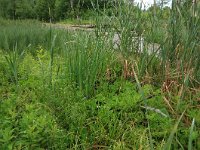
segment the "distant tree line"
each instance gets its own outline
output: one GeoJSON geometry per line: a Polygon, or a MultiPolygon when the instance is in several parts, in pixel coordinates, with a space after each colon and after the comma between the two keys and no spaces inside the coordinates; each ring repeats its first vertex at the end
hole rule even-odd
{"type": "MultiPolygon", "coordinates": [[[[89,19],[89,17],[97,15],[95,14],[101,12],[106,9],[107,16],[108,15],[113,15],[113,13],[117,14],[118,12],[117,7],[125,4],[124,1],[131,2],[133,2],[133,0],[0,0],[0,17],[6,18],[9,19],[36,19],[44,21],[51,21],[49,20],[55,21],[72,18],[76,18],[89,19]]],[[[170,13],[170,8],[168,7],[163,7],[164,5],[170,1],[171,0],[156,0],[156,5],[153,5],[146,10],[142,11],[146,14],[156,13],[161,14],[160,19],[167,19],[170,13]],[[158,12],[163,12],[161,13],[158,12]]],[[[184,9],[179,11],[181,11],[183,15],[185,15],[189,14],[190,9],[194,3],[197,3],[197,0],[177,0],[176,3],[180,3],[183,7],[180,8],[184,9]]],[[[133,6],[137,9],[139,9],[139,5],[137,6],[133,6]]]]}
{"type": "Polygon", "coordinates": [[[24,18],[31,19],[37,19],[45,21],[49,21],[51,17],[51,19],[57,20],[74,17],[74,18],[83,16],[87,13],[94,12],[95,10],[94,8],[102,9],[106,8],[107,9],[111,8],[118,0],[0,0],[0,16],[4,18],[13,19],[26,19],[24,18]]]}

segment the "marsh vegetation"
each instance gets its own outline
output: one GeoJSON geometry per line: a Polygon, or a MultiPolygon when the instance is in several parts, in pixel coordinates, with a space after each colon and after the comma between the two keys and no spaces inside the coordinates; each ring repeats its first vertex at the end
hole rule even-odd
{"type": "MultiPolygon", "coordinates": [[[[10,20],[3,16],[0,20],[0,149],[60,149],[112,149],[116,150],[141,149],[189,149],[200,149],[200,38],[199,2],[189,3],[172,2],[172,8],[165,8],[155,5],[145,11],[136,6],[118,3],[114,5],[109,4],[109,8],[101,8],[93,6],[93,14],[92,21],[94,29],[88,30],[70,27],[66,20],[56,24],[46,23],[36,20],[10,20]],[[120,42],[116,46],[112,39],[117,35],[120,42]],[[141,38],[144,42],[141,52],[141,38]],[[148,52],[151,47],[151,53],[148,52]]],[[[77,23],[72,18],[70,24],[77,23]]],[[[48,13],[47,20],[53,16],[48,13]]],[[[63,13],[61,19],[67,16],[63,13]]]]}

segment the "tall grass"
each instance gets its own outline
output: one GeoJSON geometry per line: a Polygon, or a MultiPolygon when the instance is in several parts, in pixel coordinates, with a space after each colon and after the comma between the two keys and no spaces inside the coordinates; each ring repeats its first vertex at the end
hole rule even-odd
{"type": "Polygon", "coordinates": [[[94,41],[94,34],[86,33],[88,32],[82,32],[84,33],[79,33],[74,35],[74,40],[66,44],[67,50],[67,64],[69,71],[69,76],[75,87],[82,90],[84,94],[84,96],[88,98],[94,95],[95,90],[100,82],[101,82],[102,76],[104,76],[108,60],[108,58],[107,60],[109,54],[106,47],[104,43],[101,39],[97,38],[94,41]]]}
{"type": "MultiPolygon", "coordinates": [[[[177,113],[183,110],[183,104],[189,103],[185,101],[187,93],[192,88],[199,88],[200,84],[199,71],[200,73],[200,42],[199,38],[200,24],[199,12],[200,8],[199,2],[196,1],[187,7],[178,1],[173,0],[171,10],[167,20],[159,19],[163,12],[164,14],[164,9],[157,10],[156,8],[145,17],[145,13],[138,9],[129,5],[121,5],[121,1],[116,8],[117,14],[112,18],[105,16],[105,18],[109,24],[111,29],[110,32],[111,34],[115,33],[119,34],[120,43],[119,48],[120,52],[123,56],[123,59],[131,63],[130,67],[136,68],[137,76],[134,77],[138,84],[139,80],[145,82],[151,83],[161,87],[164,93],[167,92],[169,100],[171,98],[170,94],[179,96],[177,100],[173,102],[176,106],[177,113]],[[141,53],[136,45],[141,41],[135,42],[133,40],[135,36],[139,37],[144,35],[145,43],[145,47],[141,53]],[[153,47],[151,54],[148,53],[149,49],[149,43],[153,47]],[[142,25],[149,24],[147,29],[142,25]]],[[[170,136],[168,142],[165,146],[166,149],[172,145],[173,136],[177,130],[177,126],[175,130],[170,136]]],[[[142,92],[140,96],[143,96],[142,92]]]]}
{"type": "MultiPolygon", "coordinates": [[[[168,116],[172,118],[180,116],[167,140],[168,133],[162,134],[163,141],[167,141],[164,147],[164,149],[183,144],[174,140],[175,133],[180,134],[177,126],[181,127],[186,113],[185,108],[188,105],[187,98],[192,98],[188,96],[191,88],[199,88],[200,59],[199,42],[199,5],[195,4],[185,13],[183,8],[185,7],[173,0],[173,5],[168,20],[158,20],[159,16],[164,10],[157,11],[156,9],[146,17],[146,13],[137,8],[120,3],[116,5],[112,16],[106,16],[107,12],[99,12],[105,14],[104,22],[97,15],[95,32],[79,31],[69,31],[49,28],[48,24],[44,25],[38,22],[34,22],[30,21],[26,22],[19,21],[15,22],[0,22],[0,48],[7,52],[6,58],[10,71],[10,75],[14,83],[18,85],[24,81],[19,81],[18,73],[21,59],[25,50],[29,50],[33,57],[35,63],[40,65],[42,72],[37,77],[43,82],[43,86],[40,98],[49,99],[57,105],[52,107],[56,110],[62,110],[62,116],[56,112],[60,120],[64,119],[63,123],[70,127],[69,123],[72,119],[77,126],[81,123],[75,118],[79,118],[82,123],[79,127],[81,131],[72,137],[71,141],[76,141],[77,148],[80,140],[75,138],[79,134],[88,135],[87,131],[82,131],[88,118],[83,118],[77,115],[84,113],[95,118],[91,119],[86,130],[94,129],[93,124],[103,126],[100,128],[96,127],[99,139],[102,133],[110,135],[112,139],[116,135],[117,130],[112,128],[113,124],[117,126],[117,119],[123,126],[126,122],[128,127],[121,127],[122,131],[136,130],[134,121],[139,124],[145,123],[143,116],[139,119],[142,123],[137,122],[137,113],[132,113],[133,117],[129,116],[134,110],[141,112],[135,104],[138,99],[142,99],[146,109],[144,114],[148,124],[146,125],[137,125],[149,130],[149,137],[145,136],[152,150],[154,146],[154,137],[151,124],[154,120],[148,119],[149,114],[148,105],[150,101],[146,96],[155,96],[154,93],[146,92],[143,85],[149,83],[156,85],[161,91],[155,93],[157,96],[153,103],[157,100],[164,99],[166,104],[174,111],[168,116]],[[104,91],[108,96],[99,95],[90,101],[81,101],[80,99],[89,99],[96,95],[99,86],[105,82],[108,86],[113,86],[113,90],[104,91]],[[128,90],[125,94],[121,90],[123,83],[119,82],[120,86],[114,84],[115,80],[124,78],[136,83],[138,88],[133,88],[132,85],[126,85],[128,90]],[[70,92],[81,94],[76,97],[79,101],[78,103],[72,102],[73,106],[65,103],[66,97],[71,96],[71,93],[65,94],[69,87],[74,89],[70,92]],[[119,35],[120,43],[118,49],[113,49],[113,37],[116,33],[119,35]],[[140,38],[144,37],[145,42],[143,52],[139,48],[140,38]],[[118,68],[113,61],[117,61],[122,66],[118,68]],[[149,43],[153,48],[152,53],[149,53],[149,43]],[[144,31],[146,22],[149,24],[148,29],[144,31]],[[60,87],[53,91],[57,83],[60,87]],[[109,126],[113,131],[106,128],[109,121],[109,126]],[[103,123],[98,123],[99,116],[103,123]],[[63,103],[54,102],[61,99],[63,103]],[[106,111],[114,117],[106,115],[106,111]],[[100,114],[97,118],[95,112],[100,114]],[[114,81],[109,79],[114,76],[114,81]],[[110,91],[115,93],[111,96],[110,91]],[[120,108],[126,106],[125,110],[120,108]],[[126,105],[126,99],[128,99],[128,103],[126,105]],[[196,15],[190,12],[196,12],[196,15]],[[97,104],[101,102],[106,104],[97,104]],[[72,115],[69,118],[68,113],[72,115]],[[116,73],[118,70],[121,74],[116,73]],[[17,42],[17,46],[13,49],[17,42]],[[175,112],[173,108],[177,108],[175,112]],[[87,107],[88,104],[92,106],[87,107]],[[77,112],[72,109],[73,107],[77,112]],[[117,96],[124,95],[121,97],[117,96]],[[59,108],[54,107],[59,106],[59,108]]],[[[187,140],[189,145],[188,149],[192,149],[192,136],[194,128],[194,122],[193,120],[187,140]]],[[[114,142],[123,144],[124,133],[119,132],[119,136],[114,142]]],[[[129,136],[130,140],[132,135],[127,132],[129,136]]],[[[74,132],[76,130],[70,129],[74,132]]]]}
{"type": "Polygon", "coordinates": [[[10,77],[13,83],[15,83],[18,87],[18,69],[19,65],[24,53],[24,50],[22,53],[18,54],[17,43],[15,47],[13,47],[13,51],[7,53],[7,55],[5,55],[5,58],[9,67],[10,71],[10,75],[11,75],[10,77]]]}
{"type": "Polygon", "coordinates": [[[31,21],[15,21],[17,22],[12,21],[8,21],[5,26],[2,22],[1,25],[1,29],[0,27],[1,32],[0,37],[0,45],[1,49],[8,50],[12,50],[13,45],[18,44],[18,49],[21,50],[25,49],[29,46],[35,48],[40,45],[45,45],[48,43],[47,39],[49,32],[47,28],[46,30],[41,28],[41,24],[39,22],[31,21]]]}
{"type": "Polygon", "coordinates": [[[49,24],[44,24],[40,22],[32,20],[25,20],[9,21],[1,20],[0,23],[0,33],[1,31],[0,38],[0,49],[2,49],[6,51],[12,50],[13,46],[17,43],[19,52],[25,50],[23,49],[29,50],[34,56],[36,53],[36,49],[40,48],[38,47],[42,47],[45,49],[50,51],[51,49],[52,43],[52,39],[55,34],[57,34],[57,38],[55,40],[55,52],[59,52],[64,48],[66,40],[69,39],[72,33],[67,31],[63,32],[62,30],[56,30],[54,27],[50,28],[49,24]]]}
{"type": "Polygon", "coordinates": [[[129,59],[127,56],[133,55],[132,59],[136,60],[139,66],[139,78],[143,78],[147,73],[157,81],[161,83],[167,80],[176,80],[180,85],[185,83],[186,76],[188,76],[189,86],[199,85],[199,70],[200,55],[199,46],[199,31],[200,27],[199,22],[199,5],[197,2],[192,5],[188,9],[186,14],[185,6],[173,0],[171,12],[167,20],[160,19],[164,13],[164,9],[157,10],[155,7],[148,15],[146,12],[142,12],[139,8],[133,7],[130,5],[122,5],[120,1],[119,4],[116,8],[117,15],[107,20],[110,24],[112,31],[119,34],[120,42],[119,48],[125,59],[129,59]],[[145,40],[144,47],[142,54],[139,53],[139,49],[137,45],[141,36],[143,36],[145,40]],[[138,41],[133,42],[134,37],[138,37],[138,41]],[[152,51],[150,58],[148,51],[152,51]],[[150,49],[149,44],[152,45],[150,49]],[[146,23],[147,27],[144,26],[146,23]],[[159,59],[157,58],[159,54],[159,59]]]}
{"type": "MultiPolygon", "coordinates": [[[[75,31],[57,29],[46,24],[42,25],[40,22],[28,21],[17,21],[15,22],[10,21],[1,24],[2,28],[0,29],[3,34],[0,34],[0,48],[7,52],[11,51],[11,47],[17,43],[17,50],[16,52],[20,53],[20,51],[26,50],[32,53],[37,59],[37,55],[44,55],[38,53],[37,50],[42,49],[42,54],[45,49],[50,59],[49,67],[49,71],[50,85],[54,77],[53,68],[53,62],[55,55],[59,55],[66,60],[66,78],[69,77],[70,82],[74,84],[76,88],[82,90],[85,97],[90,97],[94,94],[96,85],[99,81],[102,75],[104,74],[107,62],[107,48],[105,44],[105,40],[101,37],[95,38],[94,33],[75,31]],[[3,25],[6,23],[7,26],[3,25]]],[[[40,58],[39,58],[43,74],[45,77],[44,69],[45,69],[42,63],[40,58]]]]}

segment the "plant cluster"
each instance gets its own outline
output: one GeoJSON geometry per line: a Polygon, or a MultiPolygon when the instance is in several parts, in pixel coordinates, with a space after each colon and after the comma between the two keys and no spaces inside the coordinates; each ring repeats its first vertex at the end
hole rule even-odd
{"type": "Polygon", "coordinates": [[[146,13],[134,7],[122,5],[110,11],[97,14],[96,19],[96,28],[92,31],[85,31],[61,29],[55,26],[34,21],[16,21],[0,20],[0,143],[0,149],[92,149],[170,149],[200,149],[200,113],[199,108],[200,98],[200,78],[199,74],[200,70],[199,31],[199,6],[196,2],[192,5],[173,1],[172,9],[170,9],[169,17],[157,18],[162,15],[163,10],[154,6],[150,9],[153,13],[146,13]],[[113,45],[113,38],[117,33],[119,42],[116,49],[113,45]],[[140,44],[140,39],[144,39],[143,50],[140,44]],[[186,6],[190,8],[186,14],[184,10],[186,6]],[[150,43],[153,51],[148,51],[150,43]],[[148,21],[147,30],[143,30],[148,21]],[[147,15],[149,20],[144,20],[147,15]]]}

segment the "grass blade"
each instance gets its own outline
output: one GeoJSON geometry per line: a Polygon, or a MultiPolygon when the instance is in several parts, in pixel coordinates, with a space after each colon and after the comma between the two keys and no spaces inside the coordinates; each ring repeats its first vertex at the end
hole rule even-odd
{"type": "Polygon", "coordinates": [[[193,141],[192,136],[193,132],[195,123],[195,120],[194,117],[190,128],[190,132],[188,144],[188,150],[192,150],[192,139],[193,141]]]}
{"type": "MultiPolygon", "coordinates": [[[[132,67],[134,75],[137,85],[138,86],[140,95],[142,96],[142,100],[144,100],[145,107],[147,108],[147,100],[144,94],[144,92],[140,83],[137,75],[134,69],[134,67],[132,67]]],[[[153,142],[151,133],[149,120],[147,118],[148,124],[149,137],[150,141],[150,149],[152,150],[153,148],[153,142]]],[[[146,110],[145,115],[147,116],[148,115],[148,111],[149,110],[145,109],[146,110]]]]}
{"type": "Polygon", "coordinates": [[[172,143],[174,136],[174,135],[176,132],[179,124],[186,110],[185,110],[180,117],[173,128],[167,141],[167,142],[164,147],[164,150],[170,150],[171,148],[172,143]]]}

